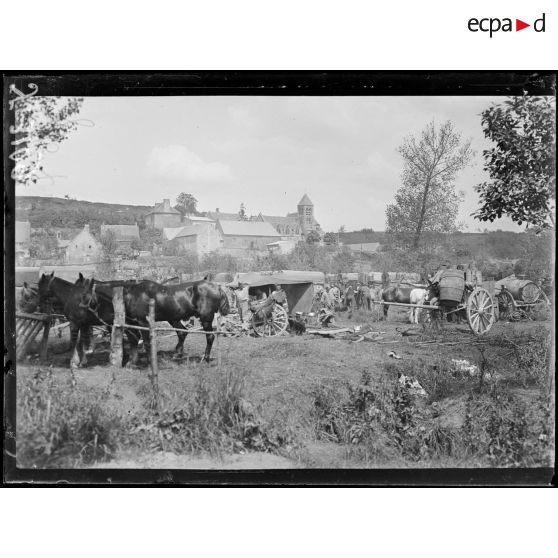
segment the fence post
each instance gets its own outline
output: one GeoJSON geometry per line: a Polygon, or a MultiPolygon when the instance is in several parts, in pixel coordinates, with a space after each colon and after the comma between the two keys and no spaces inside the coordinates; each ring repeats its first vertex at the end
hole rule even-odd
{"type": "Polygon", "coordinates": [[[150,360],[152,373],[151,374],[151,380],[154,398],[155,408],[158,412],[159,408],[159,394],[158,373],[157,350],[157,333],[155,327],[155,300],[150,298],[149,305],[149,315],[148,320],[149,324],[150,350],[150,360]]]}
{"type": "Polygon", "coordinates": [[[216,336],[217,348],[217,367],[219,374],[221,371],[221,349],[220,336],[221,338],[220,332],[221,334],[220,320],[217,320],[216,336]]]}
{"type": "Polygon", "coordinates": [[[114,314],[114,318],[111,337],[111,348],[110,361],[112,366],[120,368],[122,367],[123,357],[123,327],[125,323],[125,310],[123,298],[123,286],[118,287],[113,287],[113,294],[112,298],[114,314]]]}
{"type": "Polygon", "coordinates": [[[43,334],[41,342],[40,355],[40,361],[44,363],[46,362],[47,355],[48,341],[51,324],[51,319],[49,318],[44,325],[43,334]]]}

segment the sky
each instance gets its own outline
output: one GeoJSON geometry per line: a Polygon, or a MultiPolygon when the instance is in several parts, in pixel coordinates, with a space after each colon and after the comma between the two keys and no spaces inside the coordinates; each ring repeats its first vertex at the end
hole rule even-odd
{"type": "Polygon", "coordinates": [[[440,124],[450,119],[464,139],[471,139],[475,154],[471,165],[459,173],[455,187],[466,195],[457,219],[466,223],[465,231],[490,230],[524,230],[505,217],[491,224],[477,221],[470,216],[480,202],[472,187],[488,178],[483,169],[482,150],[492,146],[483,136],[480,112],[502,97],[320,97],[190,96],[186,97],[86,97],[79,115],[80,126],[65,140],[43,156],[44,170],[50,176],[31,186],[18,187],[17,195],[68,196],[80,200],[153,206],[164,198],[175,200],[179,193],[188,192],[196,197],[200,211],[220,209],[225,212],[237,212],[243,202],[248,214],[284,215],[297,210],[296,205],[305,193],[312,199],[316,219],[325,231],[365,229],[385,230],[385,211],[400,184],[403,161],[397,150],[406,136],[418,134],[432,120],[440,124]]]}

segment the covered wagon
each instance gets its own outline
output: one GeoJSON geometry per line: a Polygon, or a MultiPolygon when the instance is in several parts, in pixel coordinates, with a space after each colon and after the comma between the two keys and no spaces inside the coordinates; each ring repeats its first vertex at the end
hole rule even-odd
{"type": "Polygon", "coordinates": [[[547,297],[539,286],[534,282],[530,280],[524,279],[512,275],[495,282],[495,292],[498,302],[499,313],[501,319],[519,319],[526,316],[523,315],[538,304],[549,304],[547,297]]]}
{"type": "Polygon", "coordinates": [[[275,272],[259,272],[239,273],[235,280],[248,285],[250,295],[255,297],[262,292],[266,294],[268,298],[267,302],[256,303],[252,305],[253,314],[252,321],[252,327],[256,335],[263,336],[278,335],[287,329],[288,323],[288,313],[281,305],[269,303],[269,298],[276,285],[281,285],[286,295],[288,311],[292,315],[310,313],[317,287],[325,284],[325,276],[323,272],[284,270],[275,272]]]}

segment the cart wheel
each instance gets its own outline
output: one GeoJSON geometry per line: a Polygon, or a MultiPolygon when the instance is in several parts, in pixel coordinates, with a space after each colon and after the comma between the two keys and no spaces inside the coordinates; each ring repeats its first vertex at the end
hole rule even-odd
{"type": "Polygon", "coordinates": [[[504,290],[497,295],[499,315],[499,320],[511,320],[513,315],[515,306],[513,296],[507,291],[504,290]]]}
{"type": "Polygon", "coordinates": [[[490,330],[495,320],[494,313],[494,302],[491,296],[487,290],[477,286],[468,297],[467,302],[467,317],[471,330],[477,335],[484,335],[490,330]]]}
{"type": "Polygon", "coordinates": [[[288,316],[286,311],[282,306],[275,304],[271,315],[268,319],[266,324],[264,319],[257,317],[255,313],[252,317],[252,328],[257,337],[273,336],[278,335],[287,330],[288,322],[288,316]]]}

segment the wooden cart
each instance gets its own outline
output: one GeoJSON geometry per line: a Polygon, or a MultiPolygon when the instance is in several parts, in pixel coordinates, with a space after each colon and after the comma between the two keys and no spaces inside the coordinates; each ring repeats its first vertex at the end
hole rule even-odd
{"type": "Polygon", "coordinates": [[[252,312],[252,316],[251,321],[252,329],[256,336],[261,337],[275,336],[284,333],[288,326],[288,315],[286,311],[281,305],[276,303],[272,298],[269,298],[260,303],[253,303],[250,308],[252,312]]]}
{"type": "Polygon", "coordinates": [[[430,287],[431,292],[427,304],[413,304],[373,301],[374,304],[400,306],[410,308],[420,308],[430,312],[433,319],[439,316],[444,320],[447,315],[461,312],[465,312],[469,326],[473,333],[480,336],[488,333],[496,320],[496,305],[493,297],[486,288],[479,286],[466,286],[462,273],[460,277],[457,272],[452,276],[455,280],[453,286],[445,287],[440,287],[439,291],[434,292],[434,286],[430,287]]]}

